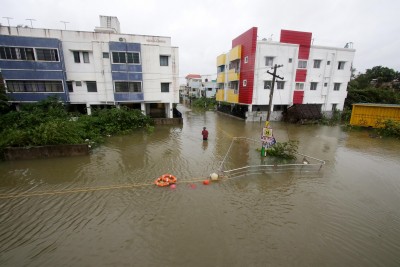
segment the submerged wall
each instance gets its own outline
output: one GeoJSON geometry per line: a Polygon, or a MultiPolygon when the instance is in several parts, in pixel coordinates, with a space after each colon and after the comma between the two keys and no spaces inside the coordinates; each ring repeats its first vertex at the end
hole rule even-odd
{"type": "Polygon", "coordinates": [[[89,148],[87,144],[78,144],[76,145],[51,145],[47,146],[27,147],[10,147],[5,149],[4,156],[5,160],[16,160],[37,159],[41,158],[62,157],[72,156],[89,155],[89,148]]]}

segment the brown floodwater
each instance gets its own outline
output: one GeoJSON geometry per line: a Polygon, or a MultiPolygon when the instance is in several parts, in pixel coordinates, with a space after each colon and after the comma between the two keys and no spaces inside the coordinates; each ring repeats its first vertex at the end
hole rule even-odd
{"type": "Polygon", "coordinates": [[[214,112],[196,112],[178,105],[183,114],[183,126],[157,126],[154,132],[139,131],[127,136],[110,137],[105,144],[93,150],[88,156],[39,160],[0,162],[0,266],[400,266],[400,141],[388,138],[371,138],[367,132],[344,132],[340,127],[292,125],[279,122],[271,122],[277,141],[299,140],[299,152],[326,161],[320,171],[305,172],[294,170],[243,175],[221,179],[208,185],[201,184],[210,174],[219,170],[222,162],[225,169],[270,163],[270,158],[261,158],[254,144],[232,141],[234,137],[260,138],[261,123],[249,123],[214,112]],[[171,173],[179,179],[176,188],[158,187],[153,184],[155,179],[164,173],[171,173]],[[210,133],[208,142],[202,142],[201,130],[205,125],[210,133]]]}

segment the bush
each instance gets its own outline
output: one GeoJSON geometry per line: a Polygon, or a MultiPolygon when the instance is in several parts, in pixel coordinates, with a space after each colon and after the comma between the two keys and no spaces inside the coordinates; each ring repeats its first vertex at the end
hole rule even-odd
{"type": "Polygon", "coordinates": [[[296,159],[295,153],[296,155],[298,148],[298,143],[300,143],[296,140],[290,140],[287,142],[278,142],[268,149],[266,151],[268,155],[287,159],[296,159]]]}
{"type": "Polygon", "coordinates": [[[395,137],[400,138],[400,122],[398,122],[391,120],[387,120],[383,122],[384,127],[377,130],[380,135],[387,136],[395,137]]]}
{"type": "Polygon", "coordinates": [[[104,141],[104,136],[115,134],[125,134],[139,128],[147,128],[150,132],[154,130],[152,119],[142,114],[141,110],[131,110],[126,107],[99,110],[95,110],[91,116],[87,115],[83,115],[73,119],[72,115],[67,113],[62,103],[55,99],[49,99],[35,104],[27,104],[22,106],[21,111],[12,111],[4,115],[0,116],[0,133],[2,137],[0,141],[0,152],[7,147],[17,147],[84,143],[88,141],[92,145],[98,145],[104,141]]]}
{"type": "Polygon", "coordinates": [[[197,99],[193,101],[192,106],[195,107],[200,108],[205,110],[214,109],[216,105],[216,101],[215,98],[207,98],[204,97],[197,99]]]}

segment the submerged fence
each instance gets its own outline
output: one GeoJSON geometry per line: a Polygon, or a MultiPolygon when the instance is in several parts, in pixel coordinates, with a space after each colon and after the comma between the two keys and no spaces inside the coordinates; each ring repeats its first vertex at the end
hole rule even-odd
{"type": "Polygon", "coordinates": [[[319,172],[325,163],[325,161],[311,156],[300,153],[295,153],[303,158],[301,163],[281,164],[252,165],[245,166],[237,168],[226,170],[224,169],[224,165],[235,141],[244,141],[251,142],[259,144],[260,141],[244,137],[234,137],[228,150],[225,156],[220,165],[219,174],[225,177],[236,177],[246,175],[258,174],[281,173],[293,172],[298,173],[302,173],[319,172]]]}

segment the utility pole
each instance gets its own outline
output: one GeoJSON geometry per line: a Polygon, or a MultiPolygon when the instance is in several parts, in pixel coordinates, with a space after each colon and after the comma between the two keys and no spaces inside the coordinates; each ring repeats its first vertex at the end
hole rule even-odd
{"type": "Polygon", "coordinates": [[[273,77],[272,81],[272,85],[269,98],[269,108],[266,121],[267,120],[268,122],[270,119],[270,115],[272,111],[272,103],[274,90],[276,77],[277,78],[283,80],[284,78],[277,75],[276,72],[277,68],[281,67],[284,65],[279,65],[275,64],[271,69],[273,68],[274,70],[272,74],[270,71],[267,71],[267,73],[271,74],[273,77]]]}

